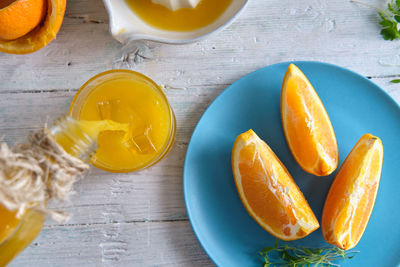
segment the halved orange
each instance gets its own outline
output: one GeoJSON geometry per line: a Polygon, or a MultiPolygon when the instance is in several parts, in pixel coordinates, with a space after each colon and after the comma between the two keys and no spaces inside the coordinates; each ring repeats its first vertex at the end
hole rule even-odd
{"type": "Polygon", "coordinates": [[[338,148],[334,131],[331,122],[325,109],[319,97],[310,82],[300,69],[293,64],[290,64],[283,80],[281,92],[281,116],[284,133],[289,147],[295,159],[298,163],[305,171],[318,176],[325,176],[330,174],[338,167],[338,148]]]}
{"type": "Polygon", "coordinates": [[[7,40],[12,40],[16,39],[25,35],[38,26],[46,14],[47,13],[46,4],[46,0],[17,0],[13,2],[7,0],[5,1],[3,0],[4,3],[0,3],[0,39],[7,40]]]}
{"type": "Polygon", "coordinates": [[[322,217],[322,232],[325,239],[328,243],[335,245],[342,249],[350,249],[357,245],[365,230],[373,209],[379,185],[381,174],[383,158],[383,147],[380,139],[370,134],[365,134],[356,144],[343,163],[338,172],[331,186],[324,205],[322,217]]]}
{"type": "MultiPolygon", "coordinates": [[[[10,53],[15,54],[25,54],[34,52],[40,49],[48,44],[52,40],[55,38],[61,26],[63,19],[65,11],[66,5],[66,0],[47,0],[47,5],[46,14],[43,22],[41,23],[28,33],[14,40],[0,40],[0,52],[10,53]]],[[[17,0],[17,2],[13,3],[8,7],[12,7],[21,0],[17,0]]]]}
{"type": "Polygon", "coordinates": [[[238,192],[244,206],[257,223],[272,235],[283,240],[295,240],[306,236],[318,228],[319,224],[309,205],[288,171],[268,145],[258,137],[254,131],[250,130],[239,135],[234,144],[232,154],[232,167],[235,181],[238,192]]]}

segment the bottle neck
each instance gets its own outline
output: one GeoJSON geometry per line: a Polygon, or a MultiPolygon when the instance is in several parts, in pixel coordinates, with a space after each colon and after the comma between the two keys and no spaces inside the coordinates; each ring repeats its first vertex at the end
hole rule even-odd
{"type": "Polygon", "coordinates": [[[79,158],[85,162],[89,161],[95,152],[97,148],[97,140],[92,137],[84,131],[82,126],[79,121],[72,118],[68,116],[63,116],[56,120],[53,125],[49,129],[49,133],[52,138],[68,153],[73,156],[79,158]]]}

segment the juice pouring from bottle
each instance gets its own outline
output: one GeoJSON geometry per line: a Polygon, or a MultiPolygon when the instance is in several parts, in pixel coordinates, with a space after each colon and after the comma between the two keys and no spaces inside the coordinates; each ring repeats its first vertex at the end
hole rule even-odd
{"type": "MultiPolygon", "coordinates": [[[[76,120],[69,117],[63,117],[58,120],[48,129],[47,134],[61,149],[74,158],[88,160],[94,155],[97,164],[105,164],[111,156],[121,160],[121,165],[117,166],[110,164],[105,167],[126,167],[127,162],[132,169],[148,166],[155,163],[165,155],[171,146],[175,135],[175,118],[166,98],[157,85],[145,76],[129,71],[117,71],[122,76],[116,75],[116,71],[109,71],[110,76],[117,79],[110,84],[121,88],[120,89],[106,90],[109,83],[98,90],[88,91],[95,94],[88,97],[87,106],[83,105],[79,110],[88,111],[84,117],[92,120],[76,120]],[[91,104],[95,106],[95,111],[90,111],[91,104]],[[98,95],[102,101],[95,100],[98,95]],[[105,163],[97,160],[106,160],[105,163]],[[107,92],[103,94],[104,87],[107,92]],[[95,153],[96,149],[101,153],[95,153]]],[[[26,210],[19,217],[17,211],[11,211],[0,203],[0,266],[4,266],[33,241],[40,232],[44,223],[45,215],[42,211],[37,210],[33,207],[26,210]]],[[[87,95],[83,88],[79,95],[87,95]]],[[[78,95],[73,103],[80,103],[78,95]]],[[[101,78],[110,78],[102,73],[101,78]]]]}
{"type": "Polygon", "coordinates": [[[89,121],[79,120],[75,120],[69,117],[60,119],[61,122],[56,123],[49,131],[50,134],[57,143],[68,153],[85,161],[89,160],[92,155],[89,153],[94,153],[97,148],[97,139],[100,134],[105,131],[116,131],[122,133],[124,137],[129,134],[129,128],[127,124],[118,123],[110,120],[89,121]]]}
{"type": "Polygon", "coordinates": [[[108,171],[117,172],[129,172],[150,166],[162,158],[169,150],[174,140],[175,134],[175,117],[166,97],[158,85],[145,76],[136,72],[127,70],[112,70],[98,74],[83,85],[76,95],[71,105],[70,114],[75,119],[88,121],[97,120],[109,120],[129,125],[128,135],[123,131],[103,131],[98,138],[98,148],[91,162],[95,166],[108,171]]]}
{"type": "MultiPolygon", "coordinates": [[[[96,141],[99,134],[104,131],[116,131],[123,132],[127,135],[129,132],[128,125],[107,120],[99,121],[76,121],[69,117],[62,117],[55,122],[48,130],[48,135],[71,156],[85,160],[88,160],[96,149],[96,141]]],[[[42,211],[38,211],[34,207],[25,211],[18,217],[18,211],[11,211],[0,203],[0,266],[4,266],[10,262],[14,257],[33,241],[40,232],[44,223],[45,215],[42,211]]],[[[4,173],[12,173],[14,170],[3,170],[4,173]]],[[[5,182],[2,186],[5,186],[5,182]]]]}

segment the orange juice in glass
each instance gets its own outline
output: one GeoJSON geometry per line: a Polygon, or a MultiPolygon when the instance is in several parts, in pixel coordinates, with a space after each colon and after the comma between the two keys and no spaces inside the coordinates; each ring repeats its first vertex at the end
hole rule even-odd
{"type": "Polygon", "coordinates": [[[70,115],[73,119],[92,121],[111,120],[128,126],[129,131],[104,131],[99,134],[97,151],[90,161],[94,166],[107,171],[116,172],[128,172],[138,170],[152,165],[164,157],[171,147],[175,137],[176,130],[174,113],[168,101],[161,88],[149,78],[139,73],[128,70],[111,70],[96,75],[84,84],[75,96],[70,109],[70,115]]]}

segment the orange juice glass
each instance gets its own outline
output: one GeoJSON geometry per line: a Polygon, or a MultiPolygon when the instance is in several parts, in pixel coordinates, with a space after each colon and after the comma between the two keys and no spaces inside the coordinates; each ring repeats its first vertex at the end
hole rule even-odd
{"type": "Polygon", "coordinates": [[[176,123],[173,111],[163,91],[154,81],[139,73],[128,70],[110,70],[94,76],[83,85],[74,97],[69,114],[74,119],[91,121],[110,120],[128,125],[129,132],[119,131],[103,131],[98,137],[98,148],[95,155],[90,159],[93,165],[104,170],[114,172],[128,172],[138,170],[153,165],[164,157],[172,146],[176,132],[176,123]]]}

